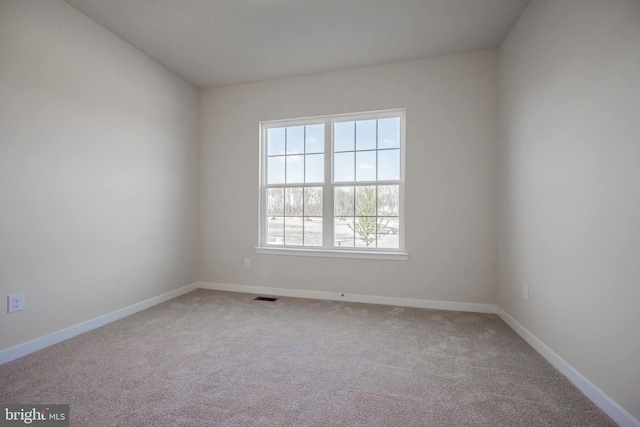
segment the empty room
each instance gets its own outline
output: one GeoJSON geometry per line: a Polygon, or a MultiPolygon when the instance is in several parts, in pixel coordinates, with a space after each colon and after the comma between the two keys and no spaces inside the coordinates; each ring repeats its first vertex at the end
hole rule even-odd
{"type": "Polygon", "coordinates": [[[640,426],[640,0],[0,0],[0,292],[4,305],[0,313],[0,425],[147,426],[640,426]]]}

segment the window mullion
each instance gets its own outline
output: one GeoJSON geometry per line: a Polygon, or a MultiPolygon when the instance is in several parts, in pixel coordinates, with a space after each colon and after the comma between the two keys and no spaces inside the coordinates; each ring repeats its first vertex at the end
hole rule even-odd
{"type": "Polygon", "coordinates": [[[332,172],[333,156],[333,128],[331,120],[325,120],[324,140],[324,173],[323,196],[323,248],[329,248],[333,246],[334,223],[333,218],[333,203],[334,193],[332,172]]]}
{"type": "Polygon", "coordinates": [[[267,225],[266,221],[267,211],[267,197],[268,191],[265,184],[267,175],[267,152],[266,129],[261,126],[260,133],[261,142],[260,147],[260,183],[261,183],[259,197],[260,206],[259,219],[260,245],[265,245],[267,242],[267,225]]]}

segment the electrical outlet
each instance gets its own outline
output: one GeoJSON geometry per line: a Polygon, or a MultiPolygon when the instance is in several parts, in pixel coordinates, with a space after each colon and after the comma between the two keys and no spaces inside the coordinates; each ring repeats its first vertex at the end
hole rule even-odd
{"type": "Polygon", "coordinates": [[[525,283],[522,284],[523,298],[528,301],[529,299],[529,285],[528,285],[525,283]]]}
{"type": "Polygon", "coordinates": [[[251,262],[250,258],[245,258],[244,261],[244,267],[246,268],[250,268],[251,264],[251,262]]]}
{"type": "Polygon", "coordinates": [[[11,313],[24,310],[25,308],[25,292],[20,293],[12,294],[8,296],[8,313],[11,313]]]}

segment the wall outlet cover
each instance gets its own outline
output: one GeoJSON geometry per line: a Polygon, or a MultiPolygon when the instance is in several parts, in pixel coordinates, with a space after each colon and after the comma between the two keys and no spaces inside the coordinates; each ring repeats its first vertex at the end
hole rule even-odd
{"type": "Polygon", "coordinates": [[[22,293],[10,294],[8,297],[8,313],[11,313],[24,310],[25,308],[25,294],[23,291],[22,293]]]}

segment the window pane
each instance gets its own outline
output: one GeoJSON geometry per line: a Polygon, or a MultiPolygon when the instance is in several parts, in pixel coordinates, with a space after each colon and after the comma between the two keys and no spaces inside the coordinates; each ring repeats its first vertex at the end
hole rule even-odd
{"type": "Polygon", "coordinates": [[[400,180],[400,149],[394,149],[392,150],[384,150],[378,151],[378,180],[400,180]]]}
{"type": "Polygon", "coordinates": [[[304,183],[304,155],[291,155],[286,157],[286,183],[304,183]]]}
{"type": "Polygon", "coordinates": [[[324,153],[324,124],[314,125],[306,126],[306,138],[305,153],[324,153]]]}
{"type": "Polygon", "coordinates": [[[320,182],[324,182],[324,154],[317,154],[313,155],[306,155],[305,158],[306,165],[305,166],[305,182],[308,183],[320,182]]]}
{"type": "Polygon", "coordinates": [[[285,245],[303,245],[303,217],[285,217],[285,228],[284,235],[285,233],[284,242],[285,245]]]}
{"type": "Polygon", "coordinates": [[[284,188],[272,188],[267,190],[267,216],[280,216],[284,215],[284,188]]]}
{"type": "Polygon", "coordinates": [[[378,149],[396,148],[400,148],[400,119],[396,117],[392,118],[382,119],[378,120],[378,149]]]}
{"type": "Polygon", "coordinates": [[[334,152],[349,151],[353,151],[355,147],[354,143],[355,137],[355,122],[351,121],[352,122],[339,122],[334,124],[334,152]]]}
{"type": "Polygon", "coordinates": [[[376,216],[376,186],[360,186],[356,188],[356,203],[355,216],[376,216]]]}
{"type": "Polygon", "coordinates": [[[322,217],[305,217],[304,222],[304,246],[322,246],[322,217]]]}
{"type": "Polygon", "coordinates": [[[296,126],[294,127],[287,127],[286,138],[286,154],[300,154],[304,153],[304,126],[296,126]]]}
{"type": "Polygon", "coordinates": [[[277,157],[268,157],[267,162],[267,184],[280,184],[285,182],[285,156],[279,156],[277,157]]]}
{"type": "Polygon", "coordinates": [[[366,151],[364,152],[356,152],[356,163],[357,167],[356,172],[356,181],[376,181],[376,151],[366,151]]]}
{"type": "Polygon", "coordinates": [[[334,157],[334,182],[350,182],[354,181],[354,154],[352,151],[347,153],[336,153],[334,157]]]}
{"type": "Polygon", "coordinates": [[[302,216],[303,212],[303,188],[285,188],[285,216],[302,216]]]}
{"type": "Polygon", "coordinates": [[[376,149],[376,119],[372,120],[356,121],[356,150],[367,150],[376,149]]]}
{"type": "Polygon", "coordinates": [[[285,128],[272,128],[267,130],[267,155],[270,156],[277,155],[281,155],[285,154],[285,128]]]}
{"type": "Polygon", "coordinates": [[[375,248],[376,246],[377,221],[376,217],[359,217],[352,221],[355,232],[355,247],[366,247],[375,248]]]}
{"type": "Polygon", "coordinates": [[[334,215],[337,217],[350,217],[354,216],[354,187],[334,187],[334,215]]]}
{"type": "Polygon", "coordinates": [[[399,226],[399,220],[396,216],[395,218],[378,218],[378,224],[377,247],[380,248],[399,248],[399,235],[400,231],[399,226]]]}
{"type": "Polygon", "coordinates": [[[269,244],[280,245],[284,244],[284,217],[268,217],[266,221],[267,231],[267,243],[269,244]]]}
{"type": "Polygon", "coordinates": [[[354,247],[354,230],[349,226],[353,223],[353,218],[341,218],[334,218],[334,245],[337,247],[354,247]]]}
{"type": "Polygon", "coordinates": [[[322,202],[322,187],[308,187],[304,189],[304,217],[317,216],[322,216],[323,211],[322,202]]]}
{"type": "Polygon", "coordinates": [[[377,207],[377,212],[379,216],[399,216],[399,185],[390,185],[388,186],[378,186],[378,192],[377,196],[378,200],[377,207]]]}

